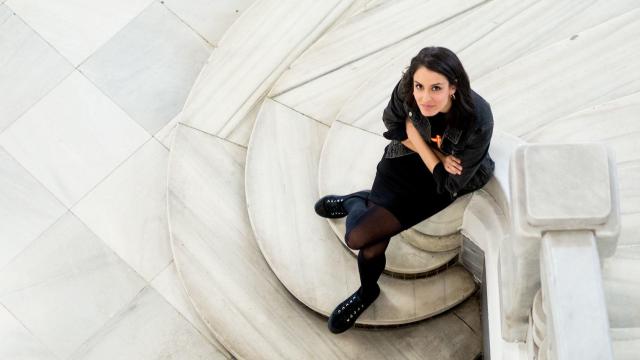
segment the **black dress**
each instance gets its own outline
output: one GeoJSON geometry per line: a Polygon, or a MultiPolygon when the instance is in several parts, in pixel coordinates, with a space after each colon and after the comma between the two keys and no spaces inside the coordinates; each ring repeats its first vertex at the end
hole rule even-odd
{"type": "MultiPolygon", "coordinates": [[[[449,192],[439,193],[433,175],[426,166],[418,154],[414,152],[408,155],[392,158],[382,158],[378,164],[375,178],[373,183],[369,200],[374,203],[390,211],[399,221],[405,230],[437,213],[452,203],[454,199],[449,192]]],[[[442,136],[445,128],[444,114],[440,113],[429,119],[431,126],[431,133],[434,138],[438,135],[442,136]]],[[[432,139],[427,139],[427,144],[434,144],[432,139]]]]}

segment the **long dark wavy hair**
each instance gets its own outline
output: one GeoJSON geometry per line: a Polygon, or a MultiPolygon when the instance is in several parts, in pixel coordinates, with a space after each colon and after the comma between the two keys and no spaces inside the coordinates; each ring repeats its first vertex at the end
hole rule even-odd
{"type": "Polygon", "coordinates": [[[404,73],[399,86],[399,94],[403,101],[411,108],[417,109],[418,108],[413,95],[413,76],[418,69],[423,66],[429,70],[436,72],[446,77],[449,83],[456,86],[455,99],[452,99],[452,106],[446,117],[446,121],[451,126],[463,130],[471,128],[475,121],[475,115],[473,102],[471,96],[470,82],[467,74],[457,56],[449,49],[442,47],[424,47],[416,56],[412,58],[410,65],[404,73]]]}

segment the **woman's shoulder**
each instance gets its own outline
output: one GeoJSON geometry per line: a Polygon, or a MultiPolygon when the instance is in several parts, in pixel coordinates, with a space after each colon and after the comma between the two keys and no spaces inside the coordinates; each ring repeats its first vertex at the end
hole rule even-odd
{"type": "Polygon", "coordinates": [[[474,109],[476,117],[476,127],[484,127],[493,125],[493,118],[490,105],[486,100],[472,89],[471,90],[471,97],[474,104],[474,109]]]}

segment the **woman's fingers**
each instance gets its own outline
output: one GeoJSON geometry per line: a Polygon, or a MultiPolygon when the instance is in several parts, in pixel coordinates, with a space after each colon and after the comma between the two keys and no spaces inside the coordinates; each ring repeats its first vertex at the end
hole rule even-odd
{"type": "Polygon", "coordinates": [[[457,175],[460,175],[462,171],[462,168],[460,160],[450,155],[451,156],[447,156],[445,163],[445,168],[449,173],[457,175]]]}

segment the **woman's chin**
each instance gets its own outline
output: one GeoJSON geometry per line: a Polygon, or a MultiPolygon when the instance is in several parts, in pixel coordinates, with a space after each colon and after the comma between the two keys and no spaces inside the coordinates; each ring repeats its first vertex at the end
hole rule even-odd
{"type": "Polygon", "coordinates": [[[432,109],[428,109],[420,108],[420,113],[424,116],[430,117],[435,115],[438,113],[437,109],[433,108],[432,109]]]}

